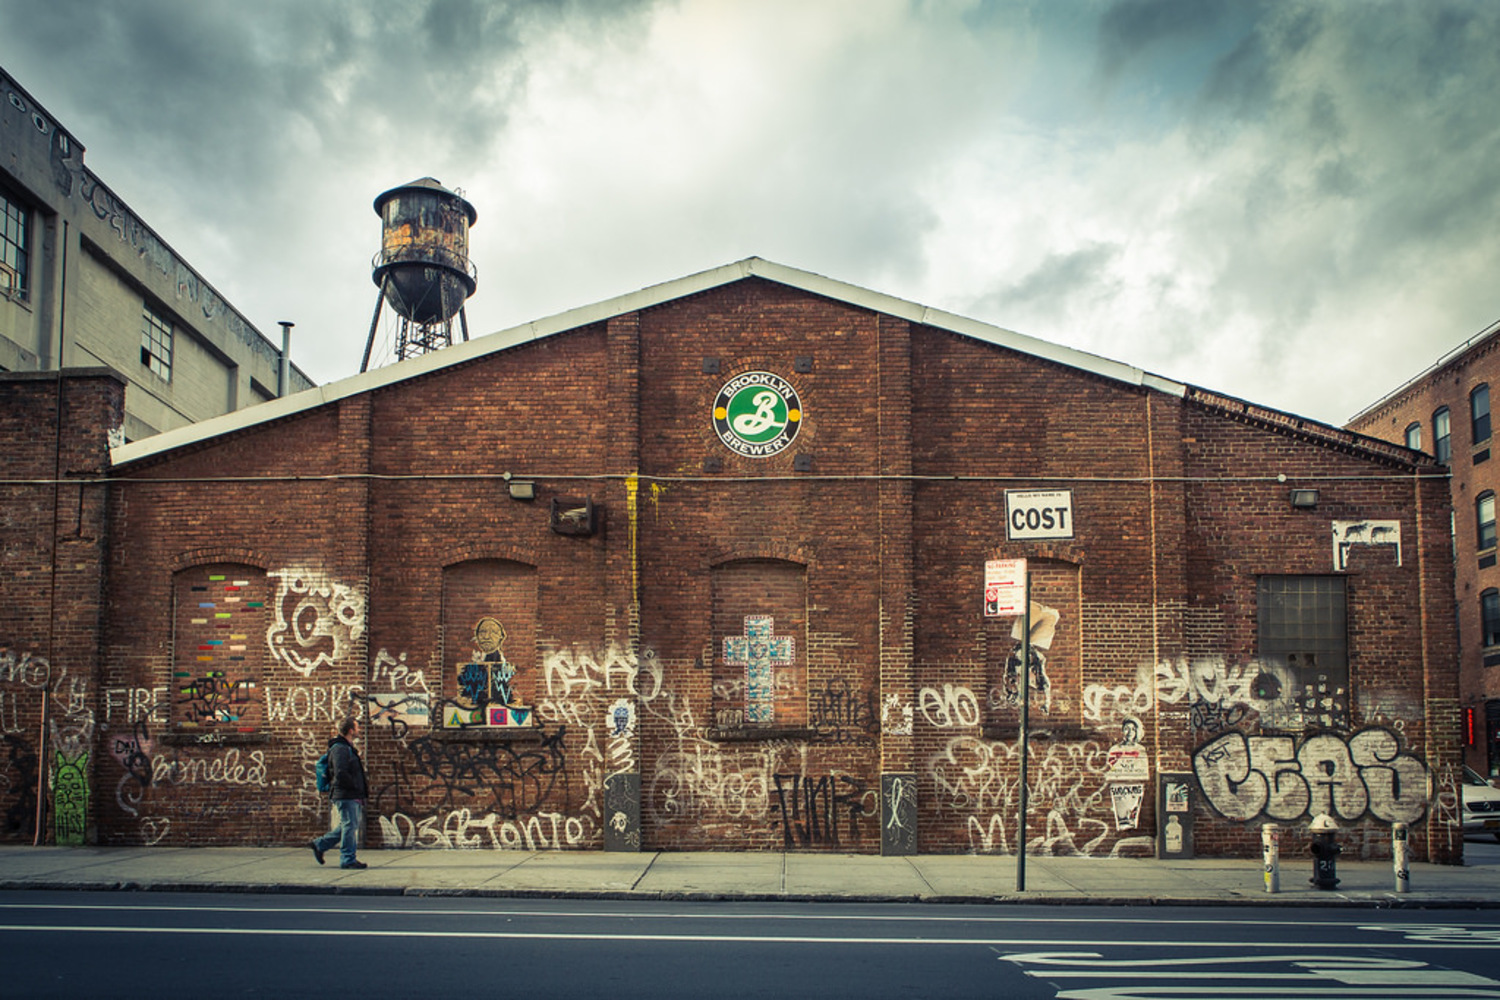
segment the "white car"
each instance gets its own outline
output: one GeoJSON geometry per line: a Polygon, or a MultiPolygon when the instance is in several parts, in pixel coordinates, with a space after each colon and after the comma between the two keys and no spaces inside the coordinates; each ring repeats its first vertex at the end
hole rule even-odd
{"type": "Polygon", "coordinates": [[[1481,775],[1465,764],[1462,792],[1462,827],[1465,835],[1490,832],[1500,841],[1500,791],[1481,775]]]}

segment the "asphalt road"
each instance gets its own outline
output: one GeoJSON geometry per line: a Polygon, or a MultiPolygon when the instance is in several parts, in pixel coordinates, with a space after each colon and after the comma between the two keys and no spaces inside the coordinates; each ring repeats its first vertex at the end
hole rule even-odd
{"type": "Polygon", "coordinates": [[[1497,998],[1500,992],[1500,910],[1437,911],[1262,907],[949,906],[928,904],[716,903],[343,896],[53,892],[0,892],[0,993],[7,997],[382,997],[443,996],[652,998],[985,997],[1115,1000],[1418,998],[1497,998]]]}

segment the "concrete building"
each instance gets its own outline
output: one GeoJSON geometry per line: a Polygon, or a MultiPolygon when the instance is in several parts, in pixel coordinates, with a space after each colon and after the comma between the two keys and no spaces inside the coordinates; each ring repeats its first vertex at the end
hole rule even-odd
{"type": "MultiPolygon", "coordinates": [[[[84,163],[84,148],[28,93],[0,68],[0,316],[0,371],[33,372],[106,365],[127,378],[125,413],[120,431],[132,441],[283,395],[281,347],[269,341],[99,179],[84,163]]],[[[285,392],[301,391],[314,384],[303,372],[290,365],[285,392]]]]}
{"type": "Polygon", "coordinates": [[[1481,774],[1500,777],[1500,569],[1497,565],[1496,497],[1500,487],[1500,461],[1491,461],[1494,444],[1491,414],[1491,387],[1500,388],[1500,324],[1495,324],[1444,356],[1438,362],[1353,418],[1348,428],[1432,454],[1451,471],[1456,608],[1459,638],[1463,754],[1467,763],[1481,774]]]}
{"type": "Polygon", "coordinates": [[[27,578],[0,580],[0,711],[10,752],[0,796],[10,838],[167,845],[304,843],[327,822],[312,768],[338,718],[358,713],[372,782],[367,836],[374,847],[1015,852],[1020,833],[1020,703],[1030,699],[1026,844],[1030,853],[1258,855],[1263,824],[1283,824],[1285,851],[1301,851],[1314,816],[1333,815],[1353,857],[1388,856],[1394,823],[1410,823],[1415,858],[1459,860],[1457,678],[1446,470],[1429,456],[837,281],[752,258],[438,351],[354,378],[106,450],[122,387],[106,372],[0,380],[0,436],[6,443],[8,543],[27,578]]]}

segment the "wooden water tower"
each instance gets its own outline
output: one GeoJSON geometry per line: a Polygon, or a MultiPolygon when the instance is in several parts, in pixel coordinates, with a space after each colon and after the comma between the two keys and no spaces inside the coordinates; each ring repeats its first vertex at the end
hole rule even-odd
{"type": "Polygon", "coordinates": [[[464,304],[477,288],[477,272],[468,258],[468,233],[478,216],[473,204],[429,176],[389,190],[377,197],[373,207],[382,220],[382,245],[372,262],[372,279],[380,290],[360,371],[367,371],[382,305],[387,303],[400,319],[395,351],[398,362],[453,344],[452,318],[458,315],[464,341],[469,340],[464,304]]]}

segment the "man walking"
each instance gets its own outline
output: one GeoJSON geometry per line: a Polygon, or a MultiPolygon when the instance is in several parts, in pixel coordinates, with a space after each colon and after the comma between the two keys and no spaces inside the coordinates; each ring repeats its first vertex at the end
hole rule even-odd
{"type": "Polygon", "coordinates": [[[339,827],[312,841],[309,845],[318,863],[324,865],[324,854],[336,844],[340,845],[341,869],[366,869],[368,864],[356,859],[357,834],[364,826],[364,801],[367,796],[366,776],[362,761],[352,742],[359,735],[360,725],[357,719],[350,717],[340,723],[338,735],[328,742],[328,756],[331,775],[331,799],[339,817],[339,827]]]}

